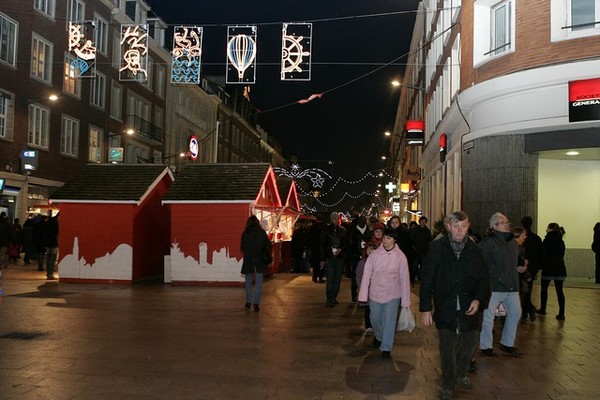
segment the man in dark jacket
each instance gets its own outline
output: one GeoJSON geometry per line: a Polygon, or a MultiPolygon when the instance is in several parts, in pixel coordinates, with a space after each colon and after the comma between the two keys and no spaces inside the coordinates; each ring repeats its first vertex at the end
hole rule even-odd
{"type": "Polygon", "coordinates": [[[467,371],[472,355],[476,348],[478,335],[481,325],[481,316],[489,297],[490,286],[488,269],[481,249],[468,237],[469,223],[468,217],[462,210],[450,214],[446,217],[445,222],[448,234],[432,242],[423,261],[421,273],[422,280],[420,291],[420,309],[422,321],[425,327],[431,326],[434,320],[439,334],[439,345],[443,382],[442,389],[439,394],[440,399],[452,398],[456,384],[460,382],[464,389],[471,389],[472,385],[467,375],[467,371]],[[457,355],[456,348],[460,348],[457,355]]]}
{"type": "Polygon", "coordinates": [[[533,282],[538,272],[541,268],[541,261],[543,254],[543,246],[541,238],[531,230],[533,222],[532,218],[529,216],[524,216],[521,220],[521,226],[527,231],[527,236],[523,244],[525,252],[525,258],[528,260],[527,269],[531,279],[526,281],[527,289],[524,294],[525,300],[522,305],[523,314],[522,316],[525,320],[529,314],[531,322],[535,320],[536,316],[535,312],[536,308],[531,301],[531,297],[533,282]]]}
{"type": "Polygon", "coordinates": [[[59,212],[57,215],[48,219],[44,228],[44,244],[46,252],[46,268],[47,280],[55,280],[54,269],[57,260],[59,241],[59,212]]]}
{"type": "Polygon", "coordinates": [[[500,349],[512,356],[520,356],[521,354],[514,346],[519,321],[522,313],[519,294],[519,274],[517,270],[519,251],[510,228],[510,223],[507,217],[497,211],[490,219],[490,227],[492,232],[480,242],[489,271],[491,280],[491,295],[489,304],[483,315],[482,331],[480,337],[480,347],[484,356],[494,357],[496,353],[493,349],[493,328],[495,311],[501,302],[506,310],[506,319],[502,331],[500,349]]]}
{"type": "Polygon", "coordinates": [[[339,225],[339,214],[333,211],[330,215],[330,223],[323,229],[320,239],[320,256],[321,258],[320,265],[325,268],[326,278],[327,276],[326,287],[327,307],[333,307],[338,304],[337,297],[339,293],[342,275],[345,263],[345,257],[348,245],[348,239],[346,230],[339,225]]]}
{"type": "Polygon", "coordinates": [[[356,268],[359,262],[362,258],[366,243],[370,237],[371,233],[367,225],[367,220],[365,216],[361,216],[357,218],[356,223],[351,232],[349,242],[350,262],[351,274],[350,272],[351,284],[351,296],[352,302],[356,302],[358,294],[358,285],[356,281],[356,268]]]}

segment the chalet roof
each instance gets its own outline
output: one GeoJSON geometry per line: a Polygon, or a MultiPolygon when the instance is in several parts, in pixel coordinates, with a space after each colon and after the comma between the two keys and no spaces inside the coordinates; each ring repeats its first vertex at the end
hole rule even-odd
{"type": "Polygon", "coordinates": [[[282,202],[286,201],[288,197],[291,186],[293,181],[289,178],[283,177],[277,177],[277,179],[276,179],[279,192],[279,193],[282,198],[282,202]]]}
{"type": "Polygon", "coordinates": [[[169,174],[173,180],[172,172],[165,165],[155,164],[88,164],[77,173],[51,196],[51,200],[55,202],[135,202],[141,201],[145,196],[165,174],[169,174]]]}
{"type": "Polygon", "coordinates": [[[216,164],[186,164],[163,198],[163,202],[188,201],[244,201],[253,202],[259,193],[270,167],[269,163],[234,163],[230,164],[222,163],[216,164]]]}

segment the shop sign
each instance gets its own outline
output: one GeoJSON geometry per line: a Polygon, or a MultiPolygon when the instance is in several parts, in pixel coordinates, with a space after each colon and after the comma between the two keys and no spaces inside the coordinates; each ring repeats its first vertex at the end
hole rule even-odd
{"type": "Polygon", "coordinates": [[[405,136],[406,140],[406,144],[410,146],[420,146],[424,144],[424,121],[418,120],[408,120],[405,124],[405,129],[406,133],[405,136]]]}
{"type": "Polygon", "coordinates": [[[21,154],[21,165],[22,171],[33,171],[37,170],[38,164],[38,150],[23,150],[21,154]]]}
{"type": "Polygon", "coordinates": [[[407,181],[417,181],[421,179],[421,170],[418,165],[408,165],[403,169],[402,180],[402,181],[406,182],[407,181]]]}
{"type": "Polygon", "coordinates": [[[593,79],[574,81],[569,82],[569,122],[596,120],[600,120],[600,78],[593,79]]]}

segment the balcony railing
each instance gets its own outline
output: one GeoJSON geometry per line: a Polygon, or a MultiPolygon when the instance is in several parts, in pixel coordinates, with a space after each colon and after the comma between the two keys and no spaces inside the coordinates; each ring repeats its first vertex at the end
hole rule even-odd
{"type": "Polygon", "coordinates": [[[162,143],[162,129],[159,127],[135,115],[126,115],[125,120],[127,129],[133,129],[140,135],[157,142],[162,143]]]}

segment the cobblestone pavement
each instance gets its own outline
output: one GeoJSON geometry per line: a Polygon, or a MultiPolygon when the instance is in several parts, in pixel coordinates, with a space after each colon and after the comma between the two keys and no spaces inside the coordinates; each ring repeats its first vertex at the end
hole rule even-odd
{"type": "MultiPolygon", "coordinates": [[[[313,283],[308,275],[277,274],[265,282],[261,312],[245,311],[243,288],[197,287],[176,287],[166,284],[148,284],[128,286],[47,282],[43,273],[29,266],[10,266],[4,273],[5,298],[0,307],[0,399],[323,399],[435,399],[440,383],[437,330],[419,326],[411,333],[398,333],[391,359],[383,359],[371,345],[372,336],[364,336],[362,325],[363,310],[350,302],[349,280],[344,277],[339,305],[334,308],[325,307],[325,285],[313,283]]],[[[456,399],[597,399],[600,395],[600,289],[584,280],[571,280],[565,290],[567,301],[566,321],[556,321],[556,297],[551,286],[547,316],[520,325],[516,346],[525,353],[519,359],[499,354],[496,358],[478,358],[478,372],[470,375],[475,388],[469,391],[456,390],[456,399]]],[[[535,304],[539,303],[539,285],[534,290],[535,304]]],[[[417,311],[417,295],[413,294],[413,312],[417,311]]]]}

